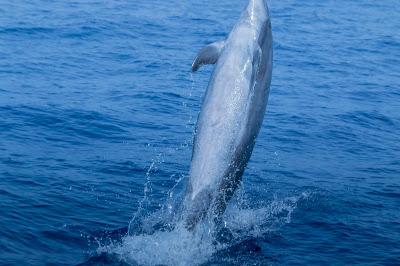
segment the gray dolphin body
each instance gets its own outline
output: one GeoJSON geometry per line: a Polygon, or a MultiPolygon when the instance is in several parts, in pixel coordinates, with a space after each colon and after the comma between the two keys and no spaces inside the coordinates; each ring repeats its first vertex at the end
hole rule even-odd
{"type": "Polygon", "coordinates": [[[243,173],[251,154],[262,123],[267,103],[272,71],[272,40],[271,25],[266,0],[251,0],[226,40],[210,44],[201,50],[192,65],[192,70],[196,71],[202,64],[216,64],[206,92],[196,126],[191,164],[189,174],[189,179],[183,205],[183,218],[187,229],[192,230],[200,220],[209,214],[219,218],[223,213],[229,200],[233,195],[240,182],[243,173]]]}

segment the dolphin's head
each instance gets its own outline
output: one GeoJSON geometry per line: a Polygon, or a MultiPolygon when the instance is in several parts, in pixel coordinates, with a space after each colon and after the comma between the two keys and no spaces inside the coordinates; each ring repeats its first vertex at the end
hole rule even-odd
{"type": "Polygon", "coordinates": [[[267,2],[266,0],[249,0],[249,1],[248,5],[246,9],[248,14],[252,20],[257,19],[268,20],[269,18],[269,13],[268,9],[267,2]]]}

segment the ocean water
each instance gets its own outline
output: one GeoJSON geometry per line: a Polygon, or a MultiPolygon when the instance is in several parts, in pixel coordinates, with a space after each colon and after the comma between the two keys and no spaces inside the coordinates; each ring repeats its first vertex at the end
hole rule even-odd
{"type": "Polygon", "coordinates": [[[213,68],[209,65],[196,74],[190,74],[190,65],[198,50],[207,43],[223,39],[229,32],[246,4],[246,0],[195,1],[168,0],[102,1],[98,0],[56,1],[1,0],[0,8],[0,265],[349,265],[400,265],[400,7],[395,0],[371,1],[317,1],[269,0],[274,40],[274,71],[266,117],[240,188],[223,218],[234,236],[230,242],[216,242],[206,222],[193,235],[182,230],[174,219],[184,188],[190,161],[193,130],[206,86],[213,68]]]}

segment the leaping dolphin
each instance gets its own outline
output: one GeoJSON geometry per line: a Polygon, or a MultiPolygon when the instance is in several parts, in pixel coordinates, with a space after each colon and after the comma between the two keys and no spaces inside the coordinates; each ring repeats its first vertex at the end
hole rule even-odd
{"type": "Polygon", "coordinates": [[[202,64],[216,64],[208,85],[196,126],[194,138],[192,157],[189,174],[189,179],[183,204],[183,217],[185,225],[188,230],[193,230],[198,222],[202,220],[208,214],[218,217],[222,216],[228,202],[239,185],[242,176],[251,154],[263,120],[268,98],[272,72],[272,36],[270,19],[266,0],[251,0],[226,40],[210,44],[200,50],[192,65],[192,71],[197,71],[202,64]]]}

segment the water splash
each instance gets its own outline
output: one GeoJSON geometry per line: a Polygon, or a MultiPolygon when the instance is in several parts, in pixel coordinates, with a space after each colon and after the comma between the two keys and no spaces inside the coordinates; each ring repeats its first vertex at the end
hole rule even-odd
{"type": "Polygon", "coordinates": [[[232,234],[233,238],[227,242],[220,242],[216,241],[216,231],[210,219],[199,224],[194,232],[187,231],[183,225],[183,222],[176,219],[177,216],[173,217],[169,216],[165,211],[161,210],[141,220],[144,225],[140,231],[136,231],[136,235],[127,236],[119,243],[101,247],[97,251],[99,254],[106,253],[110,256],[116,257],[121,261],[129,264],[138,265],[200,265],[212,259],[214,254],[222,250],[228,250],[243,241],[250,239],[256,239],[265,235],[272,231],[278,230],[286,224],[291,222],[292,215],[301,201],[308,200],[312,194],[308,192],[304,192],[299,195],[280,199],[276,198],[264,205],[255,209],[242,207],[236,199],[228,208],[223,217],[224,227],[228,229],[232,234]]]}
{"type": "Polygon", "coordinates": [[[149,199],[149,195],[152,191],[151,177],[153,173],[157,170],[157,165],[158,165],[162,163],[162,158],[163,154],[159,153],[156,157],[156,159],[152,160],[152,161],[146,173],[146,179],[143,192],[144,194],[143,198],[139,201],[139,205],[137,210],[129,224],[128,229],[128,233],[130,234],[133,230],[134,225],[138,218],[144,215],[143,213],[146,209],[146,205],[148,204],[149,199]]]}
{"type": "MultiPolygon", "coordinates": [[[[186,176],[173,174],[170,178],[175,180],[175,185],[167,191],[165,202],[158,211],[151,213],[146,213],[149,209],[146,205],[151,195],[152,187],[151,177],[156,172],[157,168],[163,161],[165,154],[159,153],[151,163],[146,173],[146,181],[144,187],[144,197],[139,203],[139,207],[129,225],[128,235],[122,238],[122,241],[109,243],[98,248],[96,253],[116,258],[121,262],[133,265],[200,265],[211,260],[216,252],[228,250],[243,241],[260,238],[272,231],[278,230],[283,226],[291,222],[292,216],[300,201],[308,199],[311,194],[306,191],[296,196],[281,198],[275,197],[267,203],[250,204],[245,198],[243,189],[238,190],[235,197],[230,203],[222,218],[222,227],[217,228],[213,222],[213,217],[208,217],[198,225],[193,232],[189,232],[181,219],[181,209],[182,193],[178,188],[186,176]],[[226,229],[230,235],[229,239],[221,241],[218,237],[220,229],[226,229]]],[[[193,130],[193,115],[190,110],[186,128],[193,130]]],[[[173,152],[188,148],[192,140],[184,140],[182,145],[173,152]]],[[[192,97],[192,91],[195,85],[194,77],[191,75],[192,86],[187,96],[188,100],[192,97]]],[[[182,102],[184,108],[188,108],[188,101],[182,102]]]]}
{"type": "MultiPolygon", "coordinates": [[[[138,207],[131,220],[128,227],[128,234],[130,235],[135,234],[135,229],[137,233],[137,227],[143,227],[143,218],[147,215],[145,213],[150,202],[150,198],[152,190],[152,177],[157,172],[158,168],[164,161],[164,157],[172,155],[177,152],[188,149],[192,145],[194,132],[194,116],[190,105],[190,101],[193,97],[192,92],[195,87],[195,82],[193,74],[190,72],[189,78],[191,82],[190,88],[183,88],[183,92],[180,93],[184,95],[182,105],[188,114],[187,122],[185,127],[191,131],[192,133],[189,138],[184,139],[182,143],[177,147],[164,152],[159,152],[154,160],[152,160],[146,172],[146,179],[144,184],[143,195],[142,199],[138,203],[138,207]]],[[[178,177],[175,173],[169,177],[170,181],[174,179],[175,184],[166,193],[167,197],[166,204],[162,205],[162,212],[169,217],[174,214],[176,204],[176,200],[181,198],[177,188],[182,185],[182,181],[185,179],[185,175],[179,174],[178,177]]]]}

